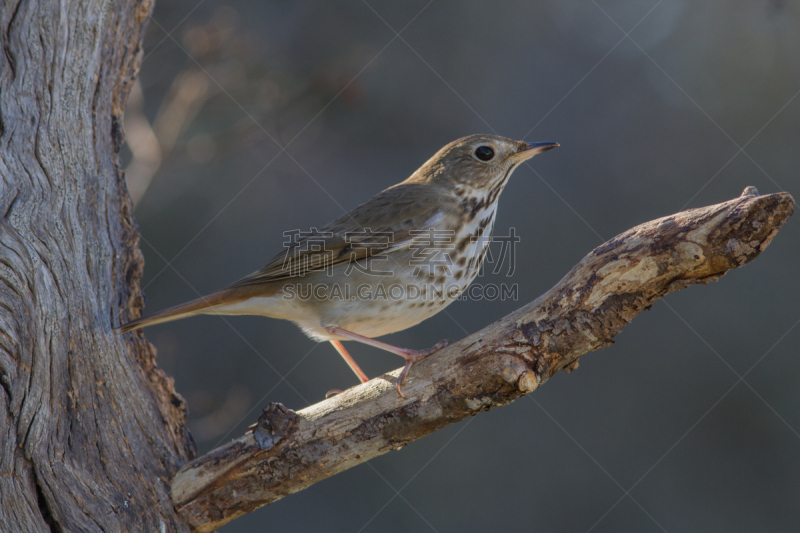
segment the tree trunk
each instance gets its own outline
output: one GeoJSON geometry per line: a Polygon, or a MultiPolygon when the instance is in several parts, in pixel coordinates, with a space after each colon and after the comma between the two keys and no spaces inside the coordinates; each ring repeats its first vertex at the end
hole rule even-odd
{"type": "Polygon", "coordinates": [[[0,4],[2,55],[0,59],[0,247],[0,500],[0,531],[189,531],[175,514],[170,497],[170,481],[178,467],[194,456],[194,444],[185,427],[186,411],[183,399],[175,393],[172,381],[155,367],[155,351],[141,334],[120,336],[111,327],[139,313],[143,301],[138,288],[143,266],[136,229],[118,155],[123,142],[122,117],[130,87],[141,63],[143,30],[153,4],[148,0],[66,0],[51,2],[9,0],[0,4]]]}

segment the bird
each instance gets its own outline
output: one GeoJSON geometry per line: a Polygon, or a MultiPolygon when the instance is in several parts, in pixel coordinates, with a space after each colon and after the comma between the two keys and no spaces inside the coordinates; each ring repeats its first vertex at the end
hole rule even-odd
{"type": "Polygon", "coordinates": [[[257,271],[216,292],[117,327],[123,332],[197,315],[258,315],[292,321],[316,342],[329,341],[363,384],[369,379],[343,346],[342,341],[357,341],[401,356],[406,362],[395,384],[398,394],[414,363],[448,345],[447,339],[422,350],[396,347],[375,338],[409,328],[441,311],[458,298],[477,276],[494,229],[499,197],[514,170],[526,160],[560,145],[553,142],[526,143],[495,135],[477,134],[458,139],[444,146],[406,180],[388,188],[325,226],[289,232],[283,250],[257,271]]]}

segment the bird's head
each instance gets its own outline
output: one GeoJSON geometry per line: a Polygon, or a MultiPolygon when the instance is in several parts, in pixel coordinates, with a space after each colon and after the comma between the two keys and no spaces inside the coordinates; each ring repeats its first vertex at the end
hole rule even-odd
{"type": "Polygon", "coordinates": [[[480,134],[462,138],[450,143],[440,150],[411,177],[409,181],[425,182],[453,190],[457,192],[486,191],[497,189],[502,189],[513,170],[524,161],[532,157],[560,145],[553,142],[528,143],[521,141],[516,141],[496,135],[480,134]]]}

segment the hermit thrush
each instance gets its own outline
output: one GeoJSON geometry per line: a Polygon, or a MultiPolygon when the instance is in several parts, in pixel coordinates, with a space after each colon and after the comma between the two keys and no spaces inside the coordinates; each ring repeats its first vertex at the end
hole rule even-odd
{"type": "Polygon", "coordinates": [[[200,314],[236,315],[251,314],[291,320],[316,341],[330,341],[363,383],[369,380],[343,347],[341,340],[355,340],[404,357],[406,364],[396,383],[398,393],[413,363],[447,345],[445,340],[426,350],[403,349],[373,339],[415,325],[444,309],[467,288],[479,271],[491,236],[499,196],[515,168],[527,159],[559,145],[551,142],[529,144],[493,135],[471,135],[448,144],[406,180],[385,190],[323,228],[289,233],[292,241],[260,270],[215,293],[123,325],[122,332],[200,314]]]}

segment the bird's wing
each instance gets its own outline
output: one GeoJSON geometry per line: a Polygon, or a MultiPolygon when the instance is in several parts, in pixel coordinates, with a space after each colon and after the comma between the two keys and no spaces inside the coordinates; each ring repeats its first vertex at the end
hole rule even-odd
{"type": "Polygon", "coordinates": [[[356,261],[361,262],[378,255],[389,255],[410,245],[419,230],[431,226],[442,217],[445,206],[441,205],[441,196],[429,190],[428,185],[413,183],[403,183],[386,190],[322,228],[313,228],[308,232],[298,232],[287,246],[261,269],[234,283],[229,289],[286,280],[303,276],[310,272],[319,271],[356,261]]]}

